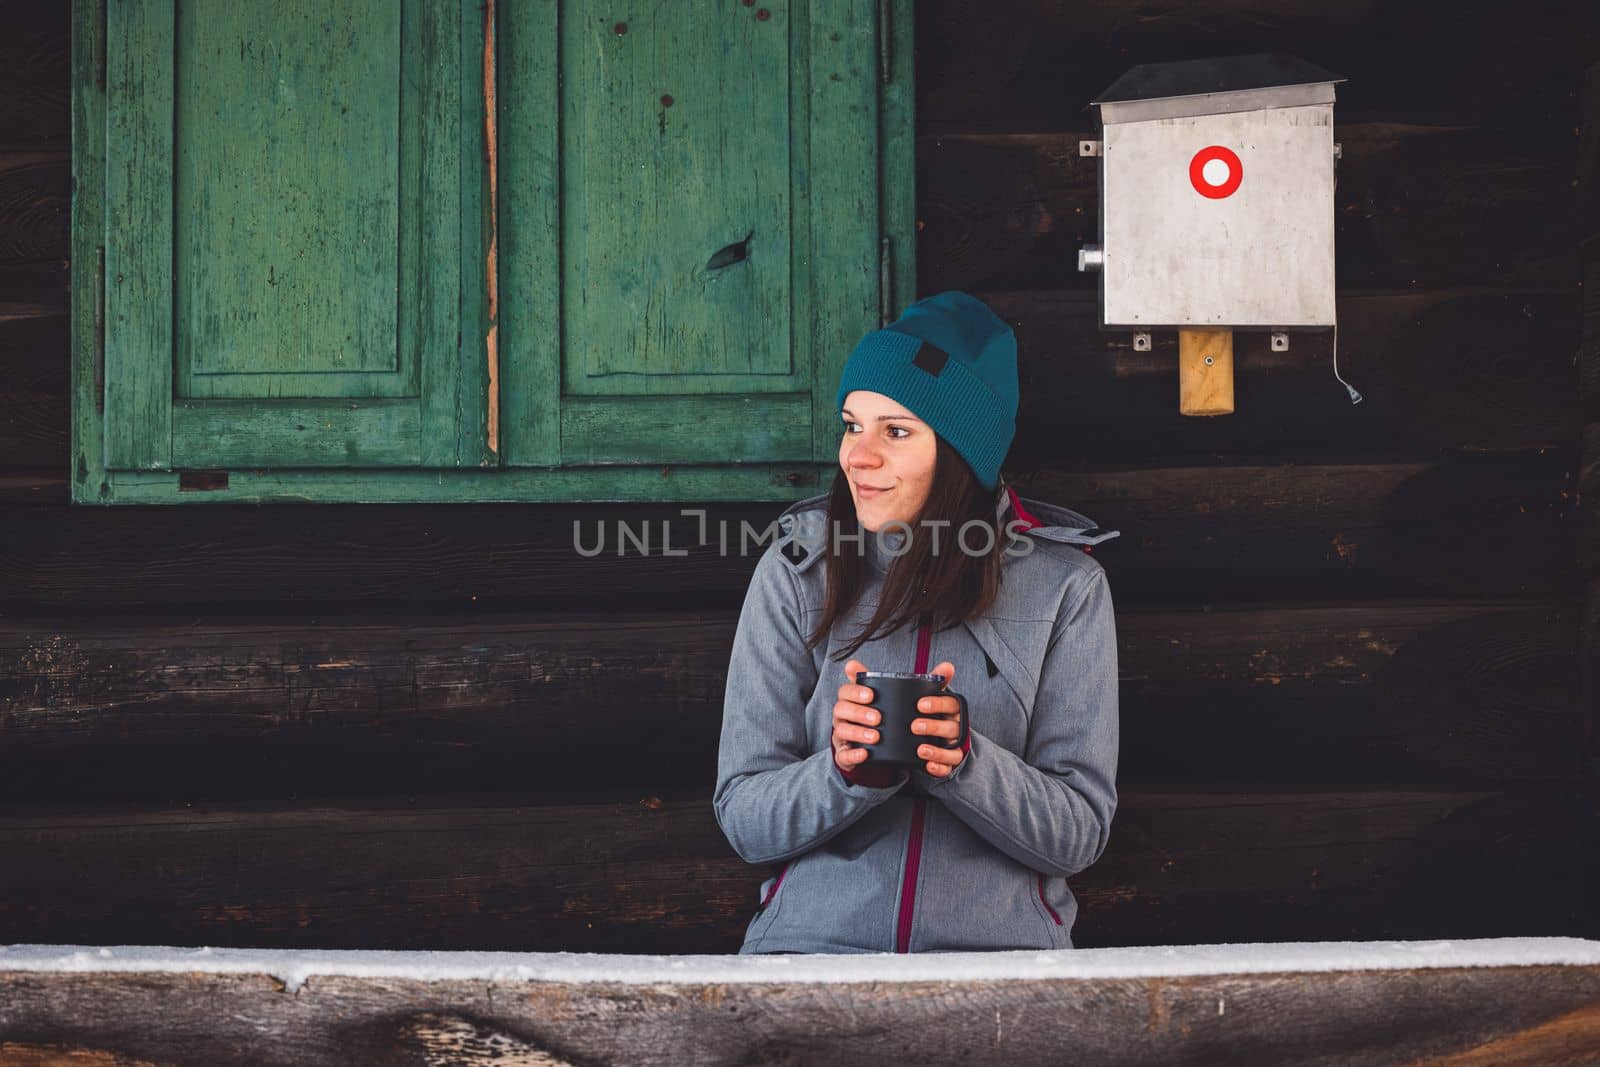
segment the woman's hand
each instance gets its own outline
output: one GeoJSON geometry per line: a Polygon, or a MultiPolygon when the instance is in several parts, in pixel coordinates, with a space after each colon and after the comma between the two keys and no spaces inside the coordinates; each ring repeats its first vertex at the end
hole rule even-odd
{"type": "MultiPolygon", "coordinates": [[[[918,710],[923,715],[914,719],[911,725],[913,733],[951,740],[960,738],[959,703],[953,696],[930,696],[919,699],[918,710]]],[[[918,755],[926,760],[926,770],[929,775],[940,778],[947,777],[960,765],[966,754],[960,747],[946,748],[936,742],[919,746],[918,755]]],[[[953,662],[945,661],[931,671],[944,677],[946,689],[953,680],[955,669],[953,662]]]]}
{"type": "Polygon", "coordinates": [[[857,673],[869,669],[860,661],[852,659],[845,666],[846,684],[840,686],[833,712],[832,743],[836,765],[843,771],[850,771],[860,766],[870,755],[866,749],[852,746],[852,742],[871,744],[877,743],[880,737],[877,727],[882,715],[868,705],[874,695],[872,689],[856,684],[853,680],[857,673]]]}
{"type": "MultiPolygon", "coordinates": [[[[869,754],[864,748],[854,747],[853,743],[876,744],[880,736],[877,728],[882,715],[869,705],[873,697],[873,691],[852,681],[858,672],[869,670],[861,661],[852,659],[845,666],[846,684],[840,686],[833,712],[832,740],[835,762],[845,772],[860,766],[869,754]]],[[[912,721],[912,732],[935,738],[954,739],[960,737],[959,704],[954,697],[928,696],[918,702],[919,716],[912,721]]],[[[918,755],[924,759],[927,773],[940,778],[949,776],[966,756],[960,747],[945,749],[936,742],[919,746],[918,755]]],[[[956,667],[947,660],[933,671],[945,677],[947,689],[953,678],[956,667]]]]}

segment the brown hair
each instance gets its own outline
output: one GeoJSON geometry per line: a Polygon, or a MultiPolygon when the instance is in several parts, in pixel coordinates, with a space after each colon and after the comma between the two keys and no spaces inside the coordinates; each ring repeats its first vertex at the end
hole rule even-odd
{"type": "MultiPolygon", "coordinates": [[[[919,514],[909,522],[908,544],[900,555],[890,560],[877,608],[861,632],[839,651],[837,660],[847,659],[869,640],[900,628],[915,619],[932,621],[935,630],[948,629],[987,610],[998,594],[1006,540],[996,518],[997,496],[978,483],[967,463],[943,438],[936,435],[936,461],[929,494],[919,514]],[[970,554],[957,545],[957,534],[965,524],[982,521],[991,528],[990,551],[982,555],[970,554]],[[938,552],[932,545],[937,534],[938,552]]],[[[868,562],[845,537],[875,535],[861,529],[846,476],[836,472],[828,498],[824,544],[826,572],[826,595],[820,620],[804,646],[809,650],[825,639],[838,619],[856,603],[863,590],[868,562]]],[[[968,534],[967,543],[984,543],[981,538],[968,534]]],[[[902,531],[898,523],[888,528],[902,531]]]]}

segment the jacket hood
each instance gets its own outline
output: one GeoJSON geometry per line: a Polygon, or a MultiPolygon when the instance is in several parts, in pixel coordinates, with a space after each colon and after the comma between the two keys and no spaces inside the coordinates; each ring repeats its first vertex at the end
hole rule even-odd
{"type": "MultiPolygon", "coordinates": [[[[1022,521],[1016,529],[1033,536],[1062,543],[1091,546],[1119,536],[1121,531],[1103,528],[1082,513],[1064,506],[1020,495],[1003,480],[997,493],[996,520],[1002,527],[1014,519],[1022,521]]],[[[780,514],[778,546],[798,572],[808,569],[824,553],[814,550],[826,545],[826,512],[828,493],[823,493],[794,502],[780,514]]],[[[899,529],[884,532],[885,543],[897,546],[905,534],[899,529]]]]}

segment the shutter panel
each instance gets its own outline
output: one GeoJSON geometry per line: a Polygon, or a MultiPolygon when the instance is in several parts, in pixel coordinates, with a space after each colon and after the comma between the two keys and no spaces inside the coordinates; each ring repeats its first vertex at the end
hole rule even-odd
{"type": "Polygon", "coordinates": [[[460,374],[463,264],[462,182],[473,177],[473,156],[462,152],[463,63],[478,63],[469,49],[482,30],[460,5],[411,0],[276,0],[269,4],[176,4],[169,0],[110,0],[107,11],[106,461],[113,469],[449,466],[478,451],[462,438],[460,410],[478,410],[483,400],[463,395],[478,379],[460,374]]]}
{"type": "Polygon", "coordinates": [[[863,331],[878,325],[880,301],[879,4],[860,0],[781,4],[663,4],[617,9],[587,3],[499,0],[504,50],[501,66],[501,340],[507,363],[508,462],[516,465],[806,463],[835,454],[838,421],[832,396],[843,357],[863,331]]]}

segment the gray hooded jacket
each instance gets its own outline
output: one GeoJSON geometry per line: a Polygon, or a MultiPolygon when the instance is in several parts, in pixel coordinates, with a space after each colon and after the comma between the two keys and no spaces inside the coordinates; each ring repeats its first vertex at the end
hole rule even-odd
{"type": "Polygon", "coordinates": [[[832,656],[869,620],[902,532],[863,533],[869,580],[860,601],[812,652],[802,646],[822,609],[825,594],[826,494],[799,501],[781,513],[778,535],[758,561],[740,615],[730,660],[714,797],[716,819],[737,854],[751,864],[771,864],[740,952],[862,953],[1069,948],[1078,906],[1066,880],[1096,862],[1106,846],[1116,804],[1115,778],[1119,738],[1117,643],[1112,600],[1105,572],[1086,547],[1119,535],[1068,509],[1024,497],[1005,486],[998,495],[997,517],[1009,547],[998,599],[984,615],[941,632],[904,628],[863,644],[855,656],[871,670],[923,672],[948,659],[957,668],[949,687],[968,698],[971,720],[967,755],[951,775],[936,778],[923,768],[859,767],[843,773],[833,760],[832,713],[845,670],[832,656]]]}

